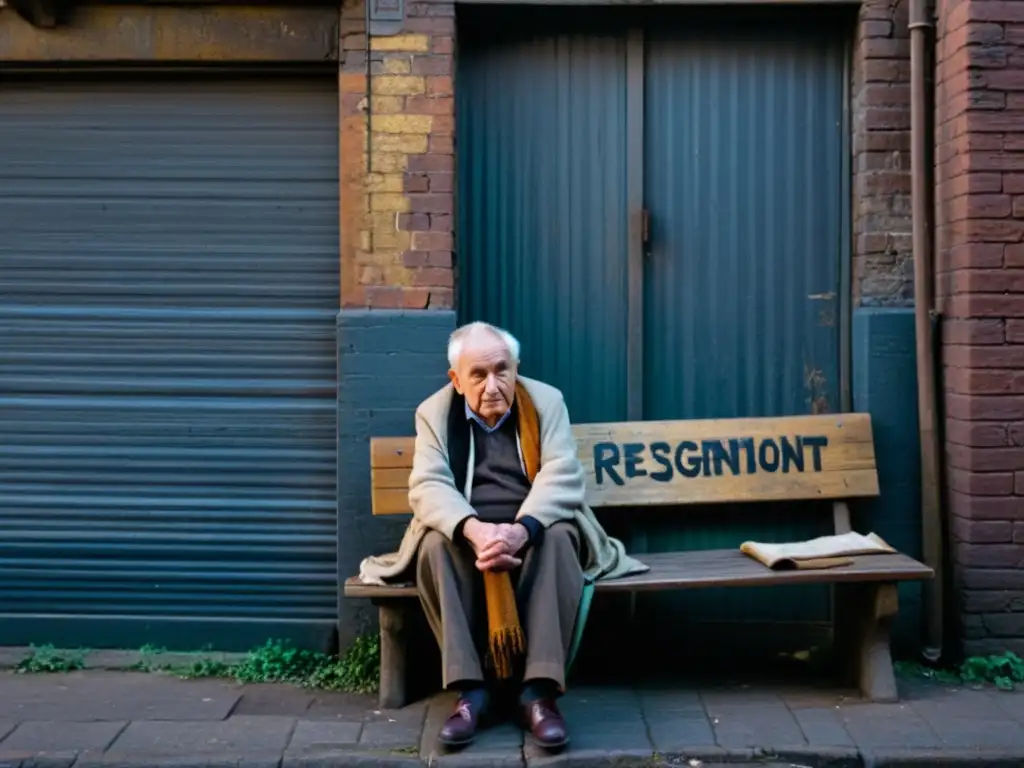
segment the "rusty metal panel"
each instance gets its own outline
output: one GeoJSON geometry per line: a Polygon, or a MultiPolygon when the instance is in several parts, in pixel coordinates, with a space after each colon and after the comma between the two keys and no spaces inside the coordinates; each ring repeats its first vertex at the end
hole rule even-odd
{"type": "Polygon", "coordinates": [[[336,604],[335,325],[338,277],[338,183],[337,92],[334,78],[237,80],[161,78],[113,82],[91,78],[0,82],[0,516],[0,644],[54,642],[66,645],[198,647],[206,643],[242,650],[275,635],[326,648],[335,630],[336,604]]]}
{"type": "Polygon", "coordinates": [[[627,350],[627,193],[626,30],[599,13],[588,11],[587,19],[522,8],[512,14],[498,9],[468,10],[461,16],[458,82],[458,270],[460,323],[480,318],[506,327],[522,341],[522,372],[562,388],[574,421],[612,421],[626,418],[627,350]]]}
{"type": "Polygon", "coordinates": [[[14,12],[0,13],[0,61],[33,63],[112,62],[171,62],[214,63],[218,62],[321,63],[338,60],[339,5],[140,5],[103,5],[77,4],[69,24],[53,29],[37,29],[14,12]]]}

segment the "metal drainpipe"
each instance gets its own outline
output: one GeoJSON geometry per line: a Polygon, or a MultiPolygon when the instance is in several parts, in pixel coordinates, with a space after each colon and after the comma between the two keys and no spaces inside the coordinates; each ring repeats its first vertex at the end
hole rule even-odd
{"type": "Polygon", "coordinates": [[[912,243],[914,266],[915,328],[921,470],[921,521],[924,562],[935,571],[935,578],[925,584],[925,608],[926,616],[924,657],[934,663],[941,657],[943,648],[943,528],[940,486],[939,439],[936,385],[936,375],[933,244],[934,180],[932,115],[929,82],[931,34],[934,24],[927,0],[909,0],[909,28],[911,47],[911,159],[912,181],[912,243]]]}

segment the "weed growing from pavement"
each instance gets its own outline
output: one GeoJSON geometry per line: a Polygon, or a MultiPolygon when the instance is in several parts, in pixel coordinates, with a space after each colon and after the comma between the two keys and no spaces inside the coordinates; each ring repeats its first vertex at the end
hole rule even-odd
{"type": "Polygon", "coordinates": [[[63,673],[83,669],[85,652],[76,650],[59,650],[50,645],[32,646],[29,655],[22,659],[15,668],[17,673],[23,674],[63,673]]]}
{"type": "Polygon", "coordinates": [[[1017,684],[1024,684],[1024,660],[1014,653],[1009,651],[1003,654],[970,657],[953,668],[934,668],[915,662],[896,662],[895,666],[898,673],[907,677],[925,678],[940,683],[954,685],[979,685],[989,683],[1002,690],[1014,690],[1017,684]]]}
{"type": "MultiPolygon", "coordinates": [[[[207,651],[193,654],[169,653],[164,649],[146,645],[140,650],[140,659],[128,668],[132,671],[169,674],[183,679],[228,678],[244,683],[287,683],[315,689],[356,693],[374,693],[378,690],[380,669],[379,658],[379,635],[369,634],[357,638],[345,653],[337,657],[294,647],[286,640],[268,640],[264,645],[250,651],[243,660],[235,663],[219,658],[207,651]]],[[[85,668],[85,652],[56,650],[51,646],[41,646],[33,650],[15,669],[20,673],[66,672],[85,668]]]]}

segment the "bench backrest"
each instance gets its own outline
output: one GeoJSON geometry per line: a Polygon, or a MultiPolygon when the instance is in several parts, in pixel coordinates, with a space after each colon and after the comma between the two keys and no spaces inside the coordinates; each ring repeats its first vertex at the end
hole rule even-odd
{"type": "MultiPolygon", "coordinates": [[[[879,493],[870,416],[864,413],[771,418],[578,424],[573,427],[579,456],[587,475],[587,500],[592,507],[644,506],[814,499],[830,500],[874,496],[879,493]]],[[[371,476],[373,515],[410,513],[407,496],[413,453],[414,437],[371,439],[371,476]]]]}

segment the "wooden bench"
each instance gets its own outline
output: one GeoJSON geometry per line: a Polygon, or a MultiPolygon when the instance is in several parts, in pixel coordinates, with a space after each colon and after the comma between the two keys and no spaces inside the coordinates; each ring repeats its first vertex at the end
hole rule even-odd
{"type": "MultiPolygon", "coordinates": [[[[750,502],[830,500],[834,531],[840,534],[851,530],[848,500],[879,495],[870,417],[865,413],[778,418],[590,424],[574,425],[579,456],[587,474],[587,500],[593,508],[603,508],[750,502]]],[[[720,587],[744,587],[814,583],[835,584],[835,647],[852,680],[869,700],[892,701],[897,695],[889,644],[889,623],[898,610],[897,581],[931,579],[931,569],[903,554],[858,556],[851,565],[825,570],[773,571],[743,554],[736,549],[636,555],[651,569],[642,575],[597,583],[596,592],[631,592],[720,587]]],[[[406,703],[405,609],[416,595],[414,586],[367,586],[354,577],[345,582],[347,597],[372,599],[379,607],[381,642],[380,707],[400,707],[406,703]]],[[[371,441],[372,507],[374,515],[411,514],[407,496],[414,438],[376,438],[371,441]]]]}

